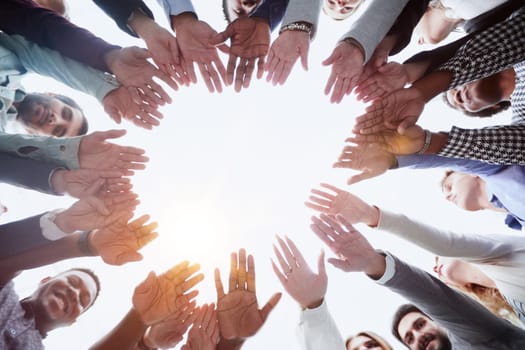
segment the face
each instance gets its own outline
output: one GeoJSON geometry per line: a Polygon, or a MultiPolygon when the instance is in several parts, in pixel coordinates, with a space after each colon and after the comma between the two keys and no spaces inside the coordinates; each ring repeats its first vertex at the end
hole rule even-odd
{"type": "Polygon", "coordinates": [[[246,17],[253,13],[258,6],[262,0],[226,0],[227,12],[231,22],[240,17],[246,17]]]}
{"type": "Polygon", "coordinates": [[[435,265],[433,270],[444,283],[451,286],[457,286],[459,287],[464,286],[470,283],[474,277],[478,275],[481,271],[474,266],[462,260],[456,259],[446,258],[435,256],[435,265]]]}
{"type": "Polygon", "coordinates": [[[445,332],[430,319],[419,312],[410,312],[402,318],[398,326],[398,331],[404,344],[412,350],[447,350],[451,349],[450,342],[445,332]]]}
{"type": "Polygon", "coordinates": [[[481,210],[480,201],[483,195],[482,186],[482,181],[479,177],[469,174],[454,172],[447,177],[443,183],[442,191],[448,201],[453,203],[463,209],[471,211],[481,210]]]}
{"type": "Polygon", "coordinates": [[[361,335],[355,337],[349,342],[347,346],[347,350],[365,350],[369,349],[378,350],[384,350],[377,341],[367,336],[361,335]]]}
{"type": "Polygon", "coordinates": [[[53,11],[56,12],[61,15],[65,15],[66,9],[65,5],[64,0],[36,0],[34,1],[42,7],[43,7],[53,11]]]}
{"type": "Polygon", "coordinates": [[[323,10],[327,15],[336,20],[342,20],[347,18],[355,12],[359,6],[364,0],[324,0],[323,6],[323,10]]]}
{"type": "Polygon", "coordinates": [[[96,283],[90,275],[82,271],[72,270],[60,274],[54,277],[43,280],[37,291],[37,301],[40,305],[42,310],[46,313],[47,318],[57,326],[72,324],[77,318],[81,314],[91,306],[96,297],[97,291],[96,283]]]}
{"type": "Polygon", "coordinates": [[[509,69],[485,78],[469,83],[457,88],[447,91],[447,99],[451,105],[463,110],[470,112],[477,112],[484,109],[491,108],[495,109],[499,108],[498,104],[503,101],[509,100],[513,89],[506,87],[512,87],[514,78],[509,69]]]}
{"type": "Polygon", "coordinates": [[[83,124],[83,117],[81,111],[66,104],[54,97],[42,94],[28,94],[17,107],[18,111],[17,120],[24,124],[29,133],[59,137],[68,137],[77,136],[83,124]]]}

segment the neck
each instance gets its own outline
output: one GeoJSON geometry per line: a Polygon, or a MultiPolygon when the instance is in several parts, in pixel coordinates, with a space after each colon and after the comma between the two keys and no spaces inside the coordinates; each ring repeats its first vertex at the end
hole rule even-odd
{"type": "Polygon", "coordinates": [[[504,78],[500,80],[501,82],[501,88],[503,92],[503,98],[506,100],[510,100],[511,96],[513,93],[515,89],[516,79],[516,74],[514,69],[513,68],[509,68],[501,73],[503,77],[504,78]]]}
{"type": "Polygon", "coordinates": [[[35,323],[35,327],[39,332],[43,339],[46,337],[48,332],[54,329],[54,328],[49,321],[45,314],[41,309],[38,303],[37,303],[30,297],[23,299],[19,302],[25,311],[25,318],[34,318],[35,323]]]}

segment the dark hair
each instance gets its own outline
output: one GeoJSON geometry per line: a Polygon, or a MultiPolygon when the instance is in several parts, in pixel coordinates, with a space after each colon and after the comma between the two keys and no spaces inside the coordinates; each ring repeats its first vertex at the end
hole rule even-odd
{"type": "Polygon", "coordinates": [[[455,170],[449,169],[445,171],[444,175],[441,180],[440,183],[440,187],[442,191],[446,180],[449,176],[456,172],[455,170]]]}
{"type": "Polygon", "coordinates": [[[99,296],[101,287],[100,280],[96,274],[92,270],[85,268],[72,268],[70,269],[62,272],[59,274],[70,272],[79,271],[87,274],[95,281],[96,289],[96,294],[89,307],[91,307],[99,296]]]}
{"type": "Polygon", "coordinates": [[[231,20],[228,14],[227,5],[227,1],[229,0],[223,0],[222,3],[222,8],[225,19],[228,23],[231,23],[231,20]]]}
{"type": "Polygon", "coordinates": [[[380,345],[382,349],[388,350],[392,350],[392,348],[390,344],[385,340],[381,337],[375,333],[370,331],[362,331],[352,336],[350,336],[346,339],[345,344],[345,349],[347,349],[351,341],[355,338],[359,336],[364,336],[369,338],[375,341],[380,345]]]}
{"type": "Polygon", "coordinates": [[[445,102],[445,104],[454,109],[462,111],[464,115],[471,117],[490,117],[506,110],[511,106],[511,101],[500,101],[498,104],[488,107],[476,112],[470,112],[464,109],[458,107],[450,103],[447,97],[447,92],[442,93],[442,97],[445,102]]]}
{"type": "Polygon", "coordinates": [[[65,104],[80,111],[83,121],[82,119],[82,124],[78,132],[77,136],[85,135],[88,131],[88,122],[83,110],[78,104],[78,103],[71,98],[70,97],[58,94],[52,94],[51,96],[59,100],[65,104]]]}
{"type": "Polygon", "coordinates": [[[402,304],[404,305],[399,306],[393,317],[391,330],[393,335],[395,336],[397,340],[404,344],[404,342],[401,337],[398,331],[398,327],[401,320],[408,314],[412,312],[416,312],[430,318],[430,317],[423,312],[416,306],[413,304],[402,304]]]}

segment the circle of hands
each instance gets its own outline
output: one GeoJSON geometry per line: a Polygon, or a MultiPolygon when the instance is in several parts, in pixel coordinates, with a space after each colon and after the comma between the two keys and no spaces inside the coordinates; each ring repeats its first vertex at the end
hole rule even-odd
{"type": "MultiPolygon", "coordinates": [[[[185,16],[171,23],[177,37],[153,22],[147,22],[140,34],[146,43],[148,50],[135,47],[122,49],[112,55],[110,66],[121,85],[106,95],[103,101],[104,109],[117,124],[125,119],[142,128],[149,129],[159,125],[162,118],[159,108],[172,100],[154,76],[175,90],[196,83],[195,63],[203,81],[210,92],[222,92],[222,85],[234,85],[235,92],[248,88],[257,64],[256,78],[261,79],[266,70],[266,80],[274,85],[284,85],[299,59],[304,70],[308,70],[309,34],[301,31],[283,31],[271,45],[269,24],[257,18],[240,18],[229,24],[223,32],[218,33],[206,23],[192,16],[185,16]],[[219,51],[229,56],[226,68],[219,57],[219,51]]],[[[215,269],[216,303],[197,305],[195,299],[199,291],[193,288],[204,279],[199,266],[185,261],[159,275],[152,272],[136,288],[132,297],[133,309],[147,328],[143,337],[144,344],[152,348],[170,348],[187,338],[181,350],[214,350],[220,343],[231,344],[236,348],[261,328],[281,298],[281,293],[275,293],[260,309],[257,301],[254,258],[241,248],[238,253],[232,253],[228,289],[225,293],[219,270],[215,269]]],[[[394,62],[387,63],[388,51],[381,43],[365,65],[363,51],[351,42],[341,41],[321,64],[331,69],[324,91],[332,103],[340,103],[344,96],[354,92],[359,100],[369,104],[364,113],[356,118],[352,136],[348,137],[341,154],[333,166],[359,171],[347,180],[351,184],[380,175],[397,164],[396,155],[417,153],[425,143],[425,131],[416,124],[425,104],[423,94],[415,87],[405,87],[409,82],[409,74],[405,66],[394,62]]],[[[79,150],[79,170],[57,170],[52,179],[55,192],[68,194],[80,200],[57,216],[56,222],[64,231],[91,230],[88,243],[91,251],[109,264],[119,265],[143,259],[140,250],[157,237],[157,224],[146,215],[133,219],[133,212],[139,203],[138,196],[133,192],[130,178],[136,170],[144,169],[148,160],[143,149],[115,144],[109,141],[126,135],[124,129],[90,133],[81,139],[79,150]]],[[[312,218],[311,229],[336,255],[327,262],[344,271],[366,271],[375,250],[352,225],[361,222],[375,227],[378,223],[378,210],[352,194],[329,184],[321,184],[321,189],[313,189],[306,206],[321,214],[312,218]]],[[[324,251],[319,255],[316,272],[311,270],[299,249],[290,238],[277,236],[274,247],[275,259],[270,262],[277,278],[288,293],[304,309],[322,305],[327,288],[327,277],[324,251]]]]}

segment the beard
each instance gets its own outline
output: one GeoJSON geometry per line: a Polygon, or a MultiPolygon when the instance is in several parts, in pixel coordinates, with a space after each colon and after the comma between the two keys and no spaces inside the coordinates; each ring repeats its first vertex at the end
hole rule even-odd
{"type": "Polygon", "coordinates": [[[17,116],[17,120],[21,121],[24,125],[29,126],[34,126],[35,122],[33,118],[35,115],[35,111],[38,106],[42,106],[49,110],[51,99],[51,97],[43,94],[27,94],[23,100],[18,104],[17,109],[18,113],[17,116]]]}
{"type": "Polygon", "coordinates": [[[436,336],[439,340],[440,345],[439,346],[436,350],[452,350],[452,346],[449,338],[448,335],[443,333],[439,332],[436,336]]]}

